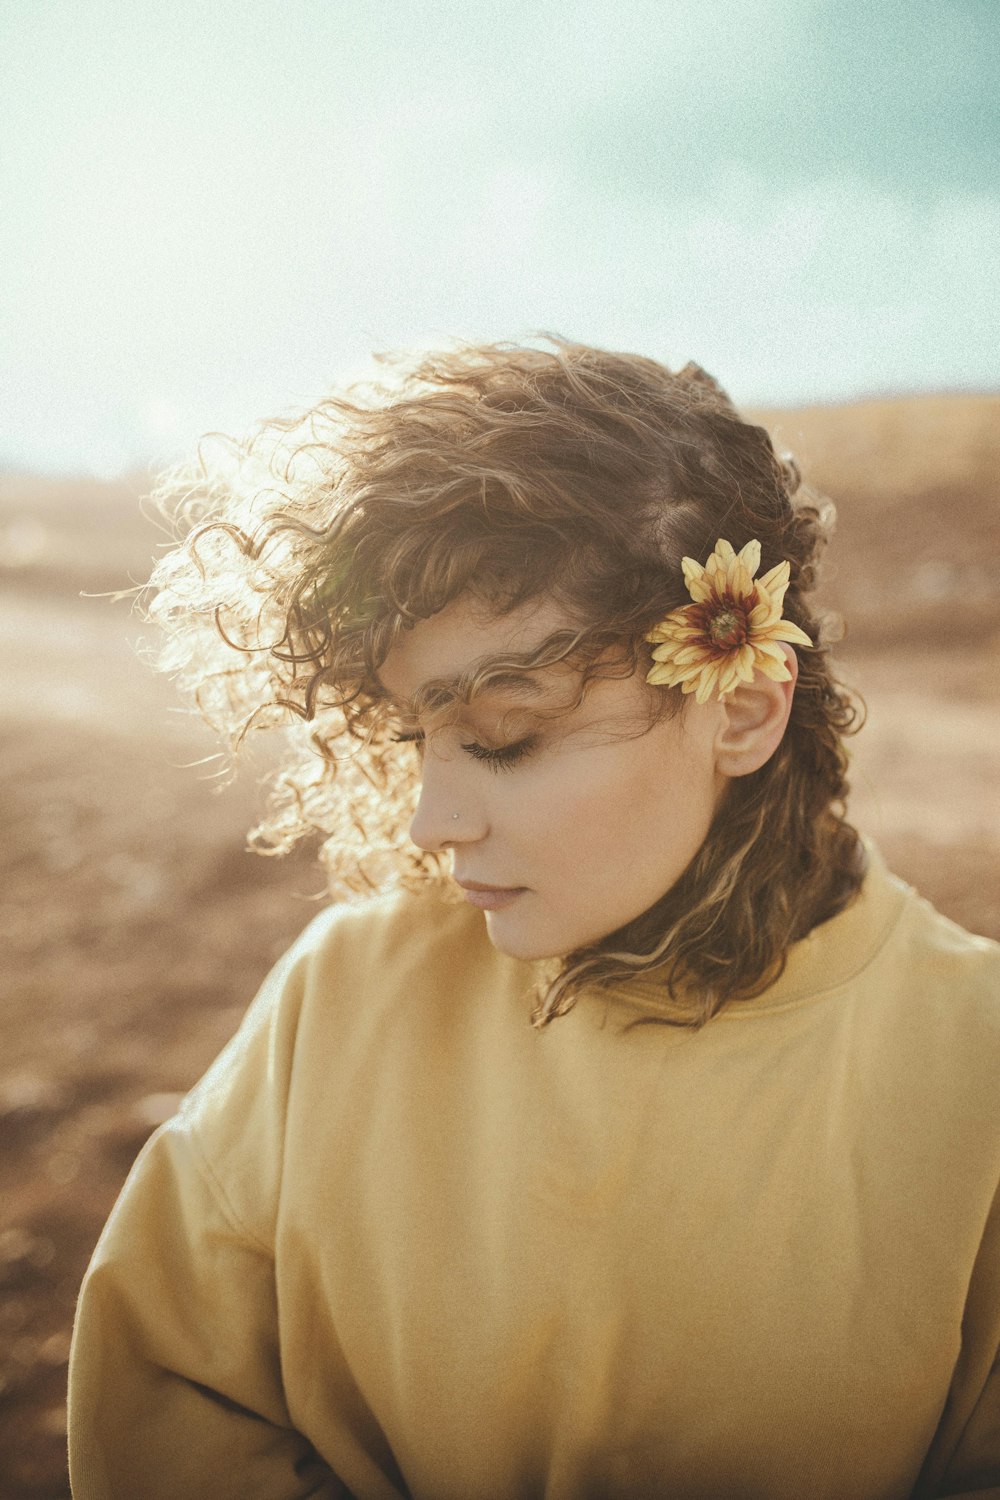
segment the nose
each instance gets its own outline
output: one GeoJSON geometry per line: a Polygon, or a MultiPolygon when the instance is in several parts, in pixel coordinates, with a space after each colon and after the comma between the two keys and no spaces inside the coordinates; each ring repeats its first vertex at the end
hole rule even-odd
{"type": "Polygon", "coordinates": [[[480,799],[462,776],[451,757],[445,758],[428,748],[424,757],[421,784],[417,807],[410,825],[410,838],[417,847],[426,852],[438,852],[448,847],[475,842],[483,838],[488,830],[488,822],[480,799]]]}

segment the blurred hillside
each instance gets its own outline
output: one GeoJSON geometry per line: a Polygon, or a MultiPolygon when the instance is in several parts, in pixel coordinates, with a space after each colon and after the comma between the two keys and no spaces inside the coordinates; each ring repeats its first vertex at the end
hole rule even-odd
{"type": "Polygon", "coordinates": [[[0,472],[0,577],[5,589],[10,587],[70,599],[82,592],[116,591],[148,576],[151,559],[165,534],[140,497],[152,485],[148,475],[136,474],[106,482],[89,479],[60,478],[0,472]]]}
{"type": "MultiPolygon", "coordinates": [[[[213,743],[203,725],[176,710],[171,689],[136,657],[137,624],[126,602],[91,597],[144,579],[163,535],[138,505],[146,477],[105,484],[0,474],[0,639],[5,667],[0,716],[0,799],[5,823],[0,859],[0,935],[4,994],[0,1027],[0,1500],[66,1500],[64,1390],[69,1331],[77,1287],[97,1235],[136,1151],[232,1033],[267,967],[314,913],[322,882],[307,853],[282,861],[254,859],[242,847],[259,795],[253,766],[220,796],[213,791],[213,743]]],[[[797,458],[807,481],[833,498],[839,517],[822,593],[849,621],[839,652],[844,675],[867,699],[870,720],[853,746],[852,815],[880,843],[891,865],[963,925],[1000,937],[1000,736],[996,718],[1000,667],[1000,396],[940,396],[755,414],[797,458]]]]}
{"type": "Polygon", "coordinates": [[[928,395],[845,405],[747,413],[768,428],[778,450],[793,453],[806,483],[834,500],[839,520],[823,577],[823,596],[847,617],[850,647],[913,643],[947,648],[981,635],[997,639],[1000,580],[994,560],[1000,539],[1000,395],[928,395]]]}

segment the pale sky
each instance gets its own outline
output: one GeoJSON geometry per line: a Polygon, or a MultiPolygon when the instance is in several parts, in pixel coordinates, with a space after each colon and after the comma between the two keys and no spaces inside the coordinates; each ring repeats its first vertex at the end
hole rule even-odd
{"type": "Polygon", "coordinates": [[[347,374],[364,371],[370,352],[461,339],[520,339],[541,329],[678,363],[696,359],[745,403],[800,403],[901,390],[1000,386],[1000,4],[988,0],[336,0],[0,0],[0,465],[108,474],[189,448],[206,428],[239,432],[256,418],[301,407],[347,374]]]}

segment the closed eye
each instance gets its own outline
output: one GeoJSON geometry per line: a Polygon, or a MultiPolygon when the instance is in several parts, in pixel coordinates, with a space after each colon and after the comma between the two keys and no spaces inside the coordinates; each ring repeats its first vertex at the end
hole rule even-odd
{"type": "MultiPolygon", "coordinates": [[[[488,747],[476,742],[461,743],[461,749],[474,759],[486,764],[494,771],[509,770],[531,753],[537,743],[537,736],[531,735],[503,747],[497,748],[488,747]]],[[[423,732],[416,731],[393,736],[393,743],[415,743],[422,746],[425,738],[423,732]]]]}
{"type": "Polygon", "coordinates": [[[516,764],[530,754],[537,744],[537,736],[530,736],[498,749],[492,749],[473,742],[462,744],[461,748],[473,758],[486,764],[495,771],[512,769],[516,764]]]}

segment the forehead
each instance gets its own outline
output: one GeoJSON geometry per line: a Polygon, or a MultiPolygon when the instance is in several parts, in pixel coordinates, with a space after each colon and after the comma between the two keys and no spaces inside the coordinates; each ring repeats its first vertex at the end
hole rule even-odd
{"type": "MultiPolygon", "coordinates": [[[[530,653],[553,632],[573,627],[567,615],[550,601],[533,602],[501,616],[489,615],[473,601],[463,597],[402,634],[380,669],[379,676],[384,689],[399,703],[408,703],[428,681],[451,681],[486,659],[530,653]]],[[[537,675],[510,673],[494,681],[494,690],[529,699],[545,691],[537,675]]]]}

